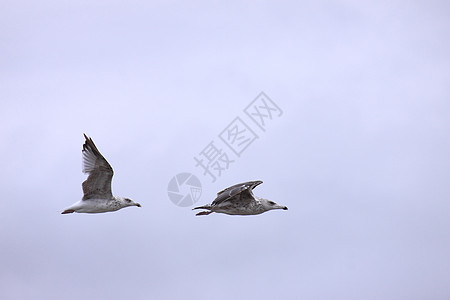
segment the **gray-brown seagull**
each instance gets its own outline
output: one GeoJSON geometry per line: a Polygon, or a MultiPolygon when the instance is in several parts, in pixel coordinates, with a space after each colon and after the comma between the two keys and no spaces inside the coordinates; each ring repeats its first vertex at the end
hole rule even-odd
{"type": "Polygon", "coordinates": [[[274,202],[254,195],[252,191],[255,187],[262,183],[262,181],[250,181],[243,183],[237,184],[218,192],[216,199],[210,204],[193,208],[194,209],[203,209],[208,211],[202,211],[196,214],[197,216],[204,215],[208,215],[213,212],[231,215],[257,215],[273,209],[281,209],[285,210],[289,209],[285,206],[280,205],[274,202]]]}
{"type": "Polygon", "coordinates": [[[84,134],[85,142],[83,146],[82,155],[83,160],[82,171],[89,174],[88,178],[82,183],[83,192],[84,194],[82,199],[63,211],[62,214],[75,213],[100,213],[116,211],[124,207],[133,206],[142,207],[139,203],[134,202],[130,199],[112,195],[111,187],[111,183],[113,175],[113,169],[94,144],[93,140],[84,134]]]}

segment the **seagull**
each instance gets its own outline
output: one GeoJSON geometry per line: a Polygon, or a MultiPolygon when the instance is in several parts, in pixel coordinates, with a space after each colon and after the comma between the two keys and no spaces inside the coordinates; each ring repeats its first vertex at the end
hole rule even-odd
{"type": "Polygon", "coordinates": [[[142,207],[139,203],[134,202],[130,199],[122,197],[113,196],[111,190],[111,183],[113,175],[113,169],[94,144],[93,140],[84,134],[85,140],[83,147],[82,154],[83,160],[82,171],[89,174],[88,178],[82,184],[84,194],[82,199],[63,211],[62,214],[75,213],[99,213],[115,211],[125,207],[132,206],[142,207]]]}
{"type": "Polygon", "coordinates": [[[252,191],[255,187],[262,183],[262,181],[251,181],[243,183],[237,184],[218,192],[216,199],[210,204],[193,208],[193,210],[198,209],[205,209],[210,211],[203,211],[196,214],[197,216],[204,215],[208,215],[213,212],[231,215],[257,215],[273,209],[279,209],[288,210],[288,207],[280,205],[272,201],[255,196],[252,191]]]}

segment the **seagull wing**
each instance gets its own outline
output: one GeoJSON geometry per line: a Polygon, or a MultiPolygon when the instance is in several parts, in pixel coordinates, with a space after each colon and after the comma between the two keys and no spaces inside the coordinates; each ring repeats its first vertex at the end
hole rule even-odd
{"type": "Polygon", "coordinates": [[[83,192],[84,192],[83,200],[92,199],[112,199],[111,183],[113,175],[113,169],[96,147],[92,139],[83,134],[86,140],[83,146],[82,154],[83,160],[83,166],[82,171],[89,174],[88,178],[82,183],[83,192]]]}
{"type": "Polygon", "coordinates": [[[243,183],[237,184],[227,188],[219,192],[218,193],[216,199],[212,203],[212,205],[219,205],[226,201],[234,201],[232,202],[240,201],[242,205],[244,205],[249,202],[254,198],[252,191],[256,186],[262,183],[262,181],[250,181],[243,183]]]}

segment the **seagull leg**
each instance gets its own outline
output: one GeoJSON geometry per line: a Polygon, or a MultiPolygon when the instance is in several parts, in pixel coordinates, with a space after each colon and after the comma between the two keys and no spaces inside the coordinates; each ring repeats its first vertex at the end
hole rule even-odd
{"type": "Polygon", "coordinates": [[[205,215],[210,215],[208,214],[212,213],[212,211],[204,211],[197,213],[196,216],[205,215]]]}

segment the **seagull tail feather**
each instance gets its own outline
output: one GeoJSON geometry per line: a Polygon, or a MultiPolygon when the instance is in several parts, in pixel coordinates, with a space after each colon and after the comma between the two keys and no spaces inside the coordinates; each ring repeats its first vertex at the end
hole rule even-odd
{"type": "Polygon", "coordinates": [[[201,209],[206,209],[210,210],[211,209],[211,205],[203,205],[205,206],[201,206],[193,208],[192,210],[201,209]]]}
{"type": "Polygon", "coordinates": [[[201,206],[193,208],[193,210],[198,209],[206,209],[210,211],[203,211],[196,214],[196,216],[205,215],[207,215],[213,212],[211,210],[211,205],[209,204],[207,205],[201,206]]]}

